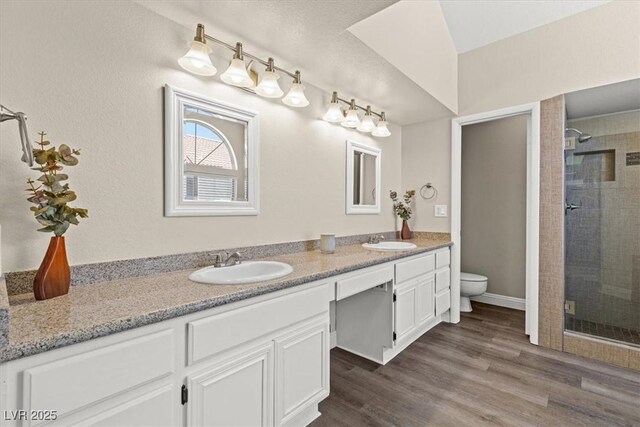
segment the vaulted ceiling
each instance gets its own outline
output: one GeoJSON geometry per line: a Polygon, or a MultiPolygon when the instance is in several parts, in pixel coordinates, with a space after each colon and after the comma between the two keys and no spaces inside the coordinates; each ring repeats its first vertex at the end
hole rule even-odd
{"type": "Polygon", "coordinates": [[[507,1],[485,0],[439,0],[454,43],[458,52],[463,53],[512,36],[550,23],[607,3],[613,0],[529,0],[507,1]]]}
{"type": "MultiPolygon", "coordinates": [[[[426,83],[418,68],[410,69],[410,61],[397,61],[394,57],[410,58],[424,46],[423,40],[403,40],[391,56],[393,46],[377,46],[385,37],[356,37],[350,28],[386,12],[386,8],[393,8],[398,0],[312,0],[282,1],[194,0],[174,1],[134,0],[139,4],[185,27],[186,34],[194,30],[197,23],[205,24],[208,34],[231,43],[242,41],[247,51],[263,57],[273,56],[279,65],[289,69],[300,69],[305,82],[326,91],[336,90],[345,98],[353,97],[377,110],[386,110],[390,121],[402,125],[449,116],[455,113],[456,107],[450,100],[452,95],[445,96],[426,83]]],[[[441,14],[447,22],[442,27],[453,44],[452,48],[455,55],[545,24],[602,4],[609,0],[533,1],[440,0],[440,7],[426,9],[441,14]]],[[[392,34],[394,26],[382,24],[368,27],[383,34],[392,34]]],[[[425,66],[439,67],[437,61],[429,61],[428,53],[422,52],[425,66]]],[[[420,19],[414,16],[409,25],[420,25],[420,19]]],[[[414,3],[414,0],[402,0],[401,3],[414,3]]],[[[426,33],[418,37],[431,37],[426,33]]],[[[396,27],[406,21],[401,19],[396,27]]]]}

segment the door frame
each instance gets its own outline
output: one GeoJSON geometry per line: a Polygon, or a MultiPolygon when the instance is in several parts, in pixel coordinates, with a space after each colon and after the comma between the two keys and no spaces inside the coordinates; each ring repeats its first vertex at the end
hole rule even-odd
{"type": "Polygon", "coordinates": [[[451,237],[453,244],[451,251],[451,323],[457,323],[460,319],[460,275],[461,209],[461,176],[462,126],[486,122],[518,115],[527,115],[527,140],[526,221],[526,289],[525,332],[532,344],[538,344],[538,332],[539,247],[540,161],[540,103],[536,102],[482,113],[465,116],[452,119],[451,170],[451,237]]]}

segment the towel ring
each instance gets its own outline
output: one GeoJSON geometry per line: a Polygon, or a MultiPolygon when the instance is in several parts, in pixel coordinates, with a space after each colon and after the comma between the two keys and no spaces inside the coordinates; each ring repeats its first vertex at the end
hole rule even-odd
{"type": "Polygon", "coordinates": [[[431,200],[437,197],[438,192],[436,188],[429,182],[428,182],[420,188],[420,196],[425,200],[431,200]]]}

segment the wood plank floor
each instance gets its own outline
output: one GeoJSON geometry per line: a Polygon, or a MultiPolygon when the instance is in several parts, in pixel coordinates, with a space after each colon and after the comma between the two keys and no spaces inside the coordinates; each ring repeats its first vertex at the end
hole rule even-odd
{"type": "Polygon", "coordinates": [[[571,355],[531,345],[524,334],[524,312],[474,302],[474,312],[463,314],[459,325],[441,324],[428,332],[384,367],[339,349],[331,350],[331,395],[320,404],[321,416],[311,426],[483,426],[487,425],[524,426],[640,426],[640,373],[592,361],[571,355]]]}

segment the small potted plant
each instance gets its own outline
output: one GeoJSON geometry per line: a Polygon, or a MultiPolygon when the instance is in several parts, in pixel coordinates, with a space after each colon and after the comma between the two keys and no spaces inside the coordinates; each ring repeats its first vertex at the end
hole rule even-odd
{"type": "Polygon", "coordinates": [[[393,202],[393,206],[394,212],[397,216],[401,218],[403,222],[401,232],[401,239],[406,240],[411,239],[411,232],[408,225],[408,220],[411,218],[412,210],[410,206],[414,196],[415,196],[415,190],[407,190],[403,196],[402,200],[398,199],[398,194],[394,191],[390,191],[390,197],[393,202]]]}
{"type": "Polygon", "coordinates": [[[40,166],[32,168],[43,173],[35,182],[30,177],[27,181],[30,187],[25,190],[30,194],[27,200],[35,205],[30,208],[38,222],[43,226],[37,231],[53,233],[48,249],[34,280],[34,295],[37,300],[43,300],[67,294],[70,286],[70,269],[67,261],[64,234],[71,224],[78,225],[78,217],[85,219],[88,215],[88,210],[81,208],[73,208],[67,204],[76,199],[76,193],[70,190],[68,184],[63,184],[69,177],[61,172],[64,166],[74,166],[79,162],[75,156],[80,154],[79,150],[75,150],[63,144],[58,147],[45,148],[51,142],[44,140],[45,132],[40,132],[39,148],[33,148],[34,161],[40,166]]]}

